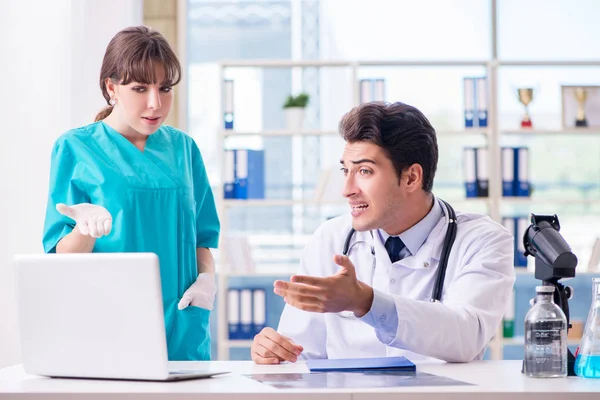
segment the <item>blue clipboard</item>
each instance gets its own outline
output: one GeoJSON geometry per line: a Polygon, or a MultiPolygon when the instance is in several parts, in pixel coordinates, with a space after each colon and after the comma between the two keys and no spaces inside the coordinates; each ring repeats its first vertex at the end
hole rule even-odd
{"type": "Polygon", "coordinates": [[[342,359],[310,359],[306,361],[307,365],[311,372],[343,371],[352,372],[385,371],[398,371],[411,372],[416,371],[416,365],[404,357],[381,357],[379,358],[364,358],[342,359]]]}

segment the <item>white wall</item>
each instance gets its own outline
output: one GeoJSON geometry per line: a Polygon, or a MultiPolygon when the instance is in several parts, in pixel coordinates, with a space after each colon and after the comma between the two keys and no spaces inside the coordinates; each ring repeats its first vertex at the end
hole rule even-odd
{"type": "Polygon", "coordinates": [[[19,362],[20,356],[15,302],[14,277],[11,260],[15,253],[38,253],[42,251],[41,239],[47,194],[47,183],[49,171],[49,157],[53,143],[60,134],[71,128],[92,122],[95,114],[105,104],[99,89],[98,76],[104,51],[111,37],[123,27],[142,24],[142,0],[0,0],[0,22],[0,113],[3,125],[0,148],[0,305],[0,368],[19,362]]]}

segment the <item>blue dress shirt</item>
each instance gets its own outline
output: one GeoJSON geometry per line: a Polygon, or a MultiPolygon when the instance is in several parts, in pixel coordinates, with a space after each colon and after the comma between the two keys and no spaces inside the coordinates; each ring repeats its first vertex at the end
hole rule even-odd
{"type": "MultiPolygon", "coordinates": [[[[395,301],[390,293],[385,293],[373,288],[374,293],[373,302],[370,311],[359,319],[362,321],[375,328],[378,339],[383,343],[391,343],[396,336],[398,325],[398,316],[395,301]]],[[[433,206],[429,213],[415,225],[397,236],[401,239],[405,246],[400,252],[400,260],[407,257],[414,256],[426,240],[433,229],[444,215],[443,210],[438,200],[434,197],[433,206]]],[[[381,229],[378,229],[378,240],[385,244],[390,235],[381,229]]]]}

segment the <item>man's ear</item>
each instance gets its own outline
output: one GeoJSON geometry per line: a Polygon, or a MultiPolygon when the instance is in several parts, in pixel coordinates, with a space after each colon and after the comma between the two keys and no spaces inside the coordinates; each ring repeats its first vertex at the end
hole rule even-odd
{"type": "Polygon", "coordinates": [[[415,163],[410,166],[404,170],[402,174],[402,178],[405,179],[406,187],[409,192],[413,192],[422,188],[423,180],[423,170],[420,164],[415,163]]]}

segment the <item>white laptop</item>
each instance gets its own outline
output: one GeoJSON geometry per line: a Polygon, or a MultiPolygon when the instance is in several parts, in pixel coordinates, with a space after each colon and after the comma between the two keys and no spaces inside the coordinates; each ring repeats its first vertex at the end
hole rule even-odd
{"type": "Polygon", "coordinates": [[[164,321],[160,274],[158,257],[151,253],[93,253],[89,254],[48,254],[15,256],[18,310],[23,365],[27,373],[55,377],[169,381],[209,377],[228,372],[211,369],[210,362],[193,363],[193,371],[169,370],[164,321]],[[207,367],[198,370],[198,365],[207,367]]]}

